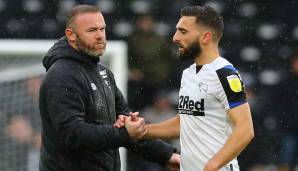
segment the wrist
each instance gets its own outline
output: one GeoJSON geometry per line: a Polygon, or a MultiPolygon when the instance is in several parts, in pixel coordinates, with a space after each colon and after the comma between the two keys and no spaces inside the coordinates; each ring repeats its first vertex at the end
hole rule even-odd
{"type": "Polygon", "coordinates": [[[146,123],[145,128],[147,131],[143,138],[146,139],[148,139],[150,136],[149,137],[150,133],[149,134],[150,130],[150,125],[147,125],[146,123]]]}
{"type": "Polygon", "coordinates": [[[217,160],[212,159],[210,160],[209,160],[207,164],[208,168],[212,168],[212,170],[219,170],[220,169],[220,165],[219,162],[215,161],[217,160]]]}

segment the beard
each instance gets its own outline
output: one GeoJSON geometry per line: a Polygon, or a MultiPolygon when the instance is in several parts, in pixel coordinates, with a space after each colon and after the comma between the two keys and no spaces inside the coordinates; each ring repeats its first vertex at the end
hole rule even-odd
{"type": "MultiPolygon", "coordinates": [[[[95,47],[82,40],[78,34],[75,35],[77,35],[77,39],[76,39],[75,43],[79,50],[81,52],[93,57],[99,57],[101,56],[103,52],[98,51],[95,47]]],[[[106,43],[104,43],[104,50],[106,46],[106,43]]]]}
{"type": "Polygon", "coordinates": [[[180,46],[185,50],[179,51],[178,52],[179,56],[181,60],[185,60],[190,59],[194,60],[201,52],[202,50],[200,45],[198,41],[196,41],[192,42],[188,47],[184,47],[180,46]]]}

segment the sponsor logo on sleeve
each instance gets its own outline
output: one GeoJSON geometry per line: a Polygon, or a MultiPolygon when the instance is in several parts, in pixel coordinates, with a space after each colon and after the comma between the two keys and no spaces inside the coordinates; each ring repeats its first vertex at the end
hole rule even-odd
{"type": "Polygon", "coordinates": [[[227,77],[228,82],[230,87],[232,91],[237,92],[241,92],[242,90],[242,86],[240,78],[236,75],[231,75],[227,77]]]}

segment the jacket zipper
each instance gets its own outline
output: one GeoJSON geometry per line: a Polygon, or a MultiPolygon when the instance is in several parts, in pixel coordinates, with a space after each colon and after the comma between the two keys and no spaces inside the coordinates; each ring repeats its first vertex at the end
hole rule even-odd
{"type": "Polygon", "coordinates": [[[104,81],[102,77],[100,76],[99,72],[100,70],[98,66],[97,65],[96,74],[99,79],[99,83],[103,91],[103,92],[105,99],[104,99],[107,109],[107,113],[110,124],[112,121],[110,114],[109,116],[110,109],[109,111],[109,106],[107,100],[108,100],[105,89],[103,82],[104,81]]]}
{"type": "MultiPolygon", "coordinates": [[[[107,100],[108,100],[107,97],[103,82],[104,81],[102,77],[101,77],[99,73],[100,69],[97,65],[96,73],[99,79],[99,85],[100,83],[102,90],[103,88],[103,92],[105,97],[105,103],[107,108],[107,112],[110,124],[112,121],[110,114],[109,116],[110,109],[109,111],[109,106],[107,100]]],[[[116,167],[117,161],[117,154],[116,150],[112,150],[113,152],[114,157],[113,158],[114,162],[113,160],[114,164],[113,165],[113,170],[117,171],[116,168],[117,170],[117,165],[116,167]]]]}

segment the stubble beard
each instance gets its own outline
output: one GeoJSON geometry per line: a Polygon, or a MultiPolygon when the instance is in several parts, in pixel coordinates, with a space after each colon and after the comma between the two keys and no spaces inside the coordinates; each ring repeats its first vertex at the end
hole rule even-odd
{"type": "Polygon", "coordinates": [[[191,43],[188,47],[184,47],[184,50],[180,52],[178,52],[180,60],[184,61],[185,60],[190,59],[195,60],[196,57],[200,55],[202,50],[200,45],[198,41],[195,41],[191,43]]]}
{"type": "MultiPolygon", "coordinates": [[[[97,51],[96,48],[89,45],[81,39],[78,35],[77,33],[77,38],[75,42],[76,45],[80,52],[81,52],[93,57],[100,57],[103,53],[97,51]]],[[[105,43],[104,46],[104,50],[106,46],[106,45],[105,43]]]]}

